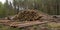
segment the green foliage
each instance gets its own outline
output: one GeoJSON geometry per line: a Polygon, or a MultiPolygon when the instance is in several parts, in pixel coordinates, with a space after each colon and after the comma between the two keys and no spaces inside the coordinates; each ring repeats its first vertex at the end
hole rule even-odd
{"type": "Polygon", "coordinates": [[[60,6],[60,1],[59,3],[60,0],[13,0],[13,3],[12,3],[7,0],[6,1],[3,5],[0,1],[0,17],[3,17],[13,15],[17,13],[18,15],[19,10],[23,8],[24,9],[36,9],[45,13],[47,13],[51,15],[60,15],[60,8],[59,10],[60,6]],[[12,5],[13,5],[13,6],[12,7],[12,5]],[[13,7],[14,7],[14,8],[13,9],[13,7]],[[16,9],[16,7],[17,7],[17,8],[16,9]]]}
{"type": "Polygon", "coordinates": [[[12,5],[11,4],[9,5],[7,1],[3,4],[0,2],[0,18],[12,15],[14,15],[14,11],[12,5]]]}
{"type": "Polygon", "coordinates": [[[60,4],[59,0],[15,0],[14,3],[14,5],[22,7],[28,9],[26,8],[31,9],[39,9],[37,10],[42,11],[51,15],[59,15],[60,14],[59,10],[60,11],[59,7],[60,9],[59,5],[60,7],[59,2],[60,4]]]}

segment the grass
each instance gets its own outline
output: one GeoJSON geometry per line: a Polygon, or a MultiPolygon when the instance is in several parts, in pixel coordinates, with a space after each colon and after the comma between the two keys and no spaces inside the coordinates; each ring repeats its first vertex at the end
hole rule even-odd
{"type": "Polygon", "coordinates": [[[51,23],[47,23],[48,27],[55,28],[60,28],[60,23],[50,22],[51,23]]]}
{"type": "Polygon", "coordinates": [[[18,28],[11,28],[13,27],[5,26],[0,24],[0,30],[21,30],[18,28]]]}

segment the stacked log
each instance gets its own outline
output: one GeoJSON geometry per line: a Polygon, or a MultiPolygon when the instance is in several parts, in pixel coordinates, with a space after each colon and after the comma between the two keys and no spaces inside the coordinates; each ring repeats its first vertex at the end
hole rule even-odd
{"type": "Polygon", "coordinates": [[[41,14],[36,10],[23,10],[21,11],[13,18],[14,20],[25,21],[32,21],[39,20],[39,18],[43,17],[39,15],[41,14]]]}

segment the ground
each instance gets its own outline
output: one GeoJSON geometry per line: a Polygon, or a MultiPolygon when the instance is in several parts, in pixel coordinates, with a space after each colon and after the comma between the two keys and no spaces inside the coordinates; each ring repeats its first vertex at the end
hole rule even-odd
{"type": "Polygon", "coordinates": [[[40,25],[36,25],[28,27],[20,28],[15,28],[8,26],[6,26],[2,24],[0,24],[0,30],[46,30],[44,29],[49,30],[60,30],[60,23],[51,22],[44,24],[40,25]]]}
{"type": "MultiPolygon", "coordinates": [[[[58,18],[56,19],[57,22],[54,22],[54,21],[52,22],[50,21],[47,22],[47,23],[44,24],[41,24],[41,25],[34,25],[34,26],[24,27],[24,28],[15,28],[15,27],[8,26],[1,23],[7,23],[10,22],[10,21],[7,20],[6,21],[4,20],[4,21],[0,21],[0,30],[60,30],[60,22],[58,22],[58,19],[60,19],[58,18]]],[[[49,20],[53,20],[53,19],[49,19],[49,20]]],[[[46,22],[48,19],[46,19],[46,22]]],[[[44,19],[43,20],[44,20],[44,19]]],[[[54,19],[55,20],[55,19],[54,19]]],[[[16,23],[16,22],[15,23],[16,23]]]]}

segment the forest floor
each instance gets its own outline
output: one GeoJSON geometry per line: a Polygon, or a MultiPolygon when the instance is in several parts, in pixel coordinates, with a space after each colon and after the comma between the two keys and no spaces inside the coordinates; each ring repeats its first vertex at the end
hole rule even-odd
{"type": "MultiPolygon", "coordinates": [[[[10,20],[0,20],[0,30],[60,30],[60,22],[58,21],[59,20],[59,18],[56,19],[54,19],[55,21],[51,21],[51,19],[47,21],[47,19],[45,19],[46,21],[43,21],[44,22],[47,22],[43,24],[40,24],[40,25],[33,25],[34,26],[22,27],[22,28],[16,28],[16,27],[12,27],[11,25],[13,25],[14,26],[15,25],[16,26],[18,24],[22,22],[13,22],[13,21],[12,22],[10,20]],[[10,25],[10,26],[9,26],[10,25]]],[[[31,25],[31,23],[33,24],[36,24],[36,23],[39,24],[38,22],[40,21],[32,21],[30,24],[31,25]],[[32,22],[33,22],[33,23],[32,22]]],[[[22,23],[23,25],[28,25],[29,24],[28,22],[24,22],[22,23]],[[24,23],[26,23],[24,24],[24,23]]],[[[43,19],[44,20],[44,19],[43,19]]],[[[53,20],[53,19],[52,19],[53,20]]]]}
{"type": "MultiPolygon", "coordinates": [[[[7,20],[0,20],[0,30],[60,30],[60,23],[54,22],[50,22],[43,24],[37,25],[26,27],[20,28],[16,28],[5,25],[2,23],[7,23],[11,21],[7,20]]],[[[37,23],[36,21],[35,23],[37,23]]],[[[15,23],[16,23],[16,22],[15,21],[15,23]]]]}

